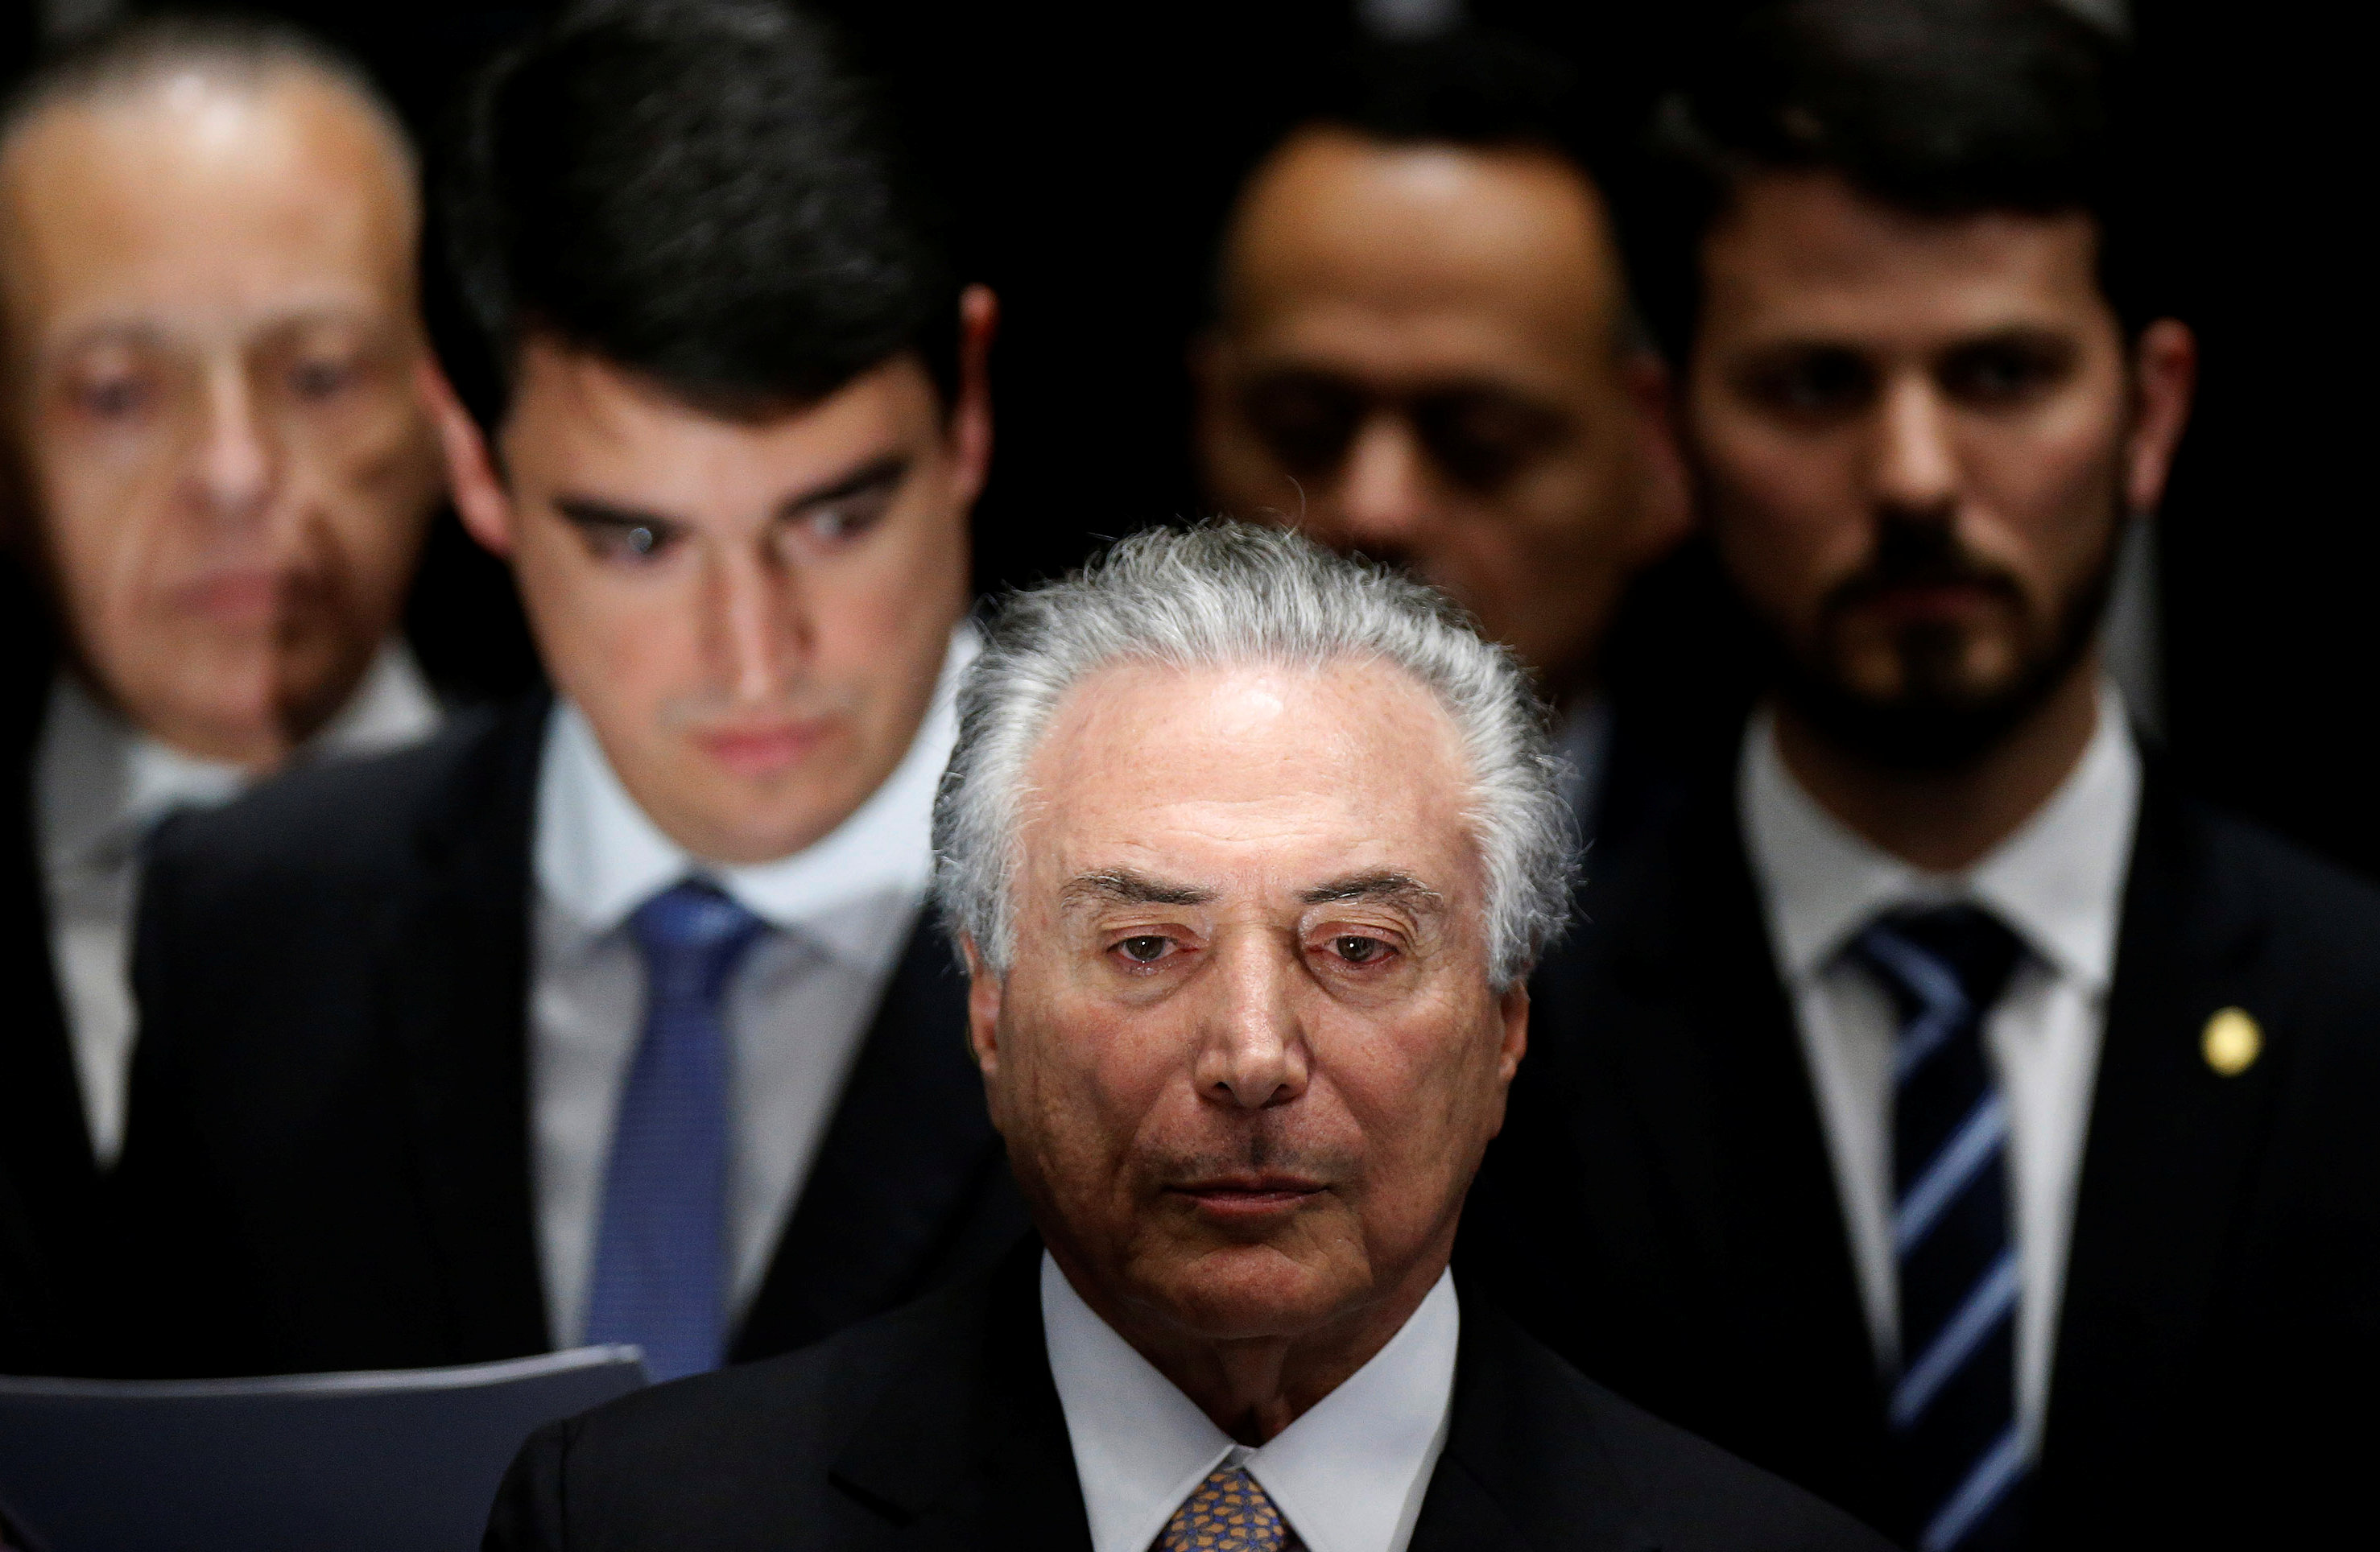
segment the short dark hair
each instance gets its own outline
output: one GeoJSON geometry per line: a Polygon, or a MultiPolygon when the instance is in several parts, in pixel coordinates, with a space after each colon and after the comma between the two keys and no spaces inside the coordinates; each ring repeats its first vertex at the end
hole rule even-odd
{"type": "Polygon", "coordinates": [[[1563,156],[1592,176],[1576,73],[1562,57],[1513,35],[1485,30],[1464,29],[1429,36],[1369,40],[1342,57],[1298,127],[1336,126],[1390,143],[1440,143],[1475,148],[1529,147],[1563,156]]]}
{"type": "Polygon", "coordinates": [[[1702,245],[1743,183],[1766,174],[1831,171],[1871,200],[1920,215],[1955,216],[2001,211],[2046,214],[2082,212],[2095,220],[2101,289],[2129,329],[2150,321],[2135,264],[2132,159],[2124,108],[2128,57],[2120,39],[2059,0],[1784,0],[1749,11],[1658,110],[1650,138],[1647,177],[1626,224],[1640,297],[1658,336],[1682,365],[1692,345],[1702,302],[1702,245]]]}
{"type": "Polygon", "coordinates": [[[441,200],[458,288],[491,355],[497,394],[505,394],[523,341],[536,334],[645,377],[704,412],[744,420],[814,404],[878,364],[915,349],[947,395],[955,372],[957,290],[940,205],[920,179],[877,84],[855,67],[839,34],[821,18],[771,0],[618,0],[569,12],[491,64],[468,95],[441,200]]]}

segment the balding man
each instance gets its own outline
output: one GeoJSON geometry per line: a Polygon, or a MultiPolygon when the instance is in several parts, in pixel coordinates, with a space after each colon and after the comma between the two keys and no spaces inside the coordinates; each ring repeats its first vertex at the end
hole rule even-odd
{"type": "Polygon", "coordinates": [[[1626,582],[1683,533],[1685,505],[1658,426],[1663,369],[1635,331],[1606,200],[1585,160],[1567,68],[1508,38],[1459,34],[1375,47],[1351,60],[1343,87],[1261,160],[1243,188],[1221,245],[1214,325],[1197,351],[1199,459],[1210,498],[1238,517],[1292,522],[1328,545],[1402,564],[1450,593],[1536,670],[1562,713],[1574,808],[1591,836],[1602,828],[1612,718],[1603,697],[1600,650],[1626,582]]]}
{"type": "Polygon", "coordinates": [[[92,1173],[118,1150],[133,1016],[126,976],[127,940],[143,838],[173,808],[216,802],[296,758],[407,742],[429,731],[436,708],[393,631],[442,482],[435,441],[416,388],[424,343],[416,308],[417,187],[412,154],[395,119],[355,70],[298,34],[250,25],[151,20],[101,36],[36,73],[0,118],[0,309],[5,309],[5,435],[17,475],[18,547],[42,585],[55,624],[55,677],[9,776],[30,825],[12,829],[0,952],[18,1011],[0,1030],[0,1167],[14,1174],[52,1267],[72,1260],[92,1173]]]}
{"type": "Polygon", "coordinates": [[[962,689],[962,731],[936,806],[941,898],[971,971],[970,1041],[1009,1159],[1040,1233],[994,1273],[797,1355],[651,1391],[534,1437],[499,1499],[491,1548],[1013,1546],[1101,1552],[1237,1552],[1881,1546],[1852,1521],[1616,1400],[1464,1292],[1446,1268],[1464,1195],[1527,1042],[1527,968],[1564,913],[1571,836],[1540,711],[1517,668],[1410,579],[1330,555],[1279,529],[1228,526],[1142,534],[1079,576],[1024,597],[1003,614],[962,689]]]}

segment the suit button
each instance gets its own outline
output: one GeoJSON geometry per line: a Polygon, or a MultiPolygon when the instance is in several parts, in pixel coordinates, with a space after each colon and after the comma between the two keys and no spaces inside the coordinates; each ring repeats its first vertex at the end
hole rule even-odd
{"type": "Polygon", "coordinates": [[[2208,1066],[2220,1077],[2237,1076],[2253,1064],[2261,1054],[2264,1037],[2257,1020],[2237,1006],[2224,1008],[2210,1017],[2202,1035],[2202,1052],[2208,1066]]]}

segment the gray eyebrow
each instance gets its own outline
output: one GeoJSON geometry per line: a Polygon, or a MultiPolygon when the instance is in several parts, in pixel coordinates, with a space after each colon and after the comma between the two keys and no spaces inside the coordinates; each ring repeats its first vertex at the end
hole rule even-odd
{"type": "Polygon", "coordinates": [[[1434,913],[1443,904],[1440,895],[1409,875],[1392,870],[1358,875],[1326,883],[1304,891],[1299,898],[1307,904],[1372,902],[1398,904],[1419,913],[1434,913]]]}
{"type": "Polygon", "coordinates": [[[1083,874],[1068,881],[1062,893],[1068,905],[1094,902],[1187,906],[1208,903],[1215,898],[1214,891],[1183,885],[1170,884],[1131,869],[1116,868],[1083,874]]]}

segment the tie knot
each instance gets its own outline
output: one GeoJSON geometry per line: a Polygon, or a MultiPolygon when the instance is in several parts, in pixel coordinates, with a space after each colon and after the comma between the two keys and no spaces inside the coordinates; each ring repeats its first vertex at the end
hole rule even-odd
{"type": "Polygon", "coordinates": [[[645,955],[650,974],[657,985],[716,991],[740,954],[765,928],[766,923],[706,879],[687,879],[649,899],[630,918],[631,932],[645,955]]]}
{"type": "Polygon", "coordinates": [[[1152,1552],[1288,1552],[1299,1546],[1268,1495],[1245,1468],[1225,1465],[1215,1470],[1180,1508],[1160,1535],[1152,1552]]]}
{"type": "Polygon", "coordinates": [[[1998,1001],[2022,954],[2022,942],[1992,912],[1970,903],[1895,910],[1877,918],[1852,941],[1851,954],[1877,974],[1906,1014],[1920,1008],[1946,1010],[1955,1003],[1969,1016],[1979,1016],[1998,1001]]]}

